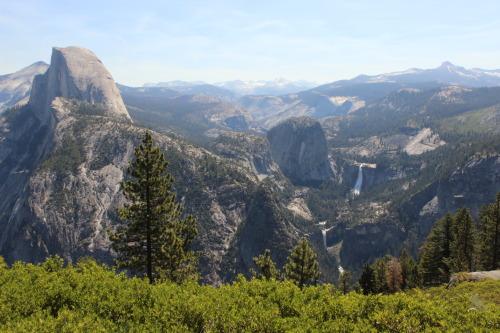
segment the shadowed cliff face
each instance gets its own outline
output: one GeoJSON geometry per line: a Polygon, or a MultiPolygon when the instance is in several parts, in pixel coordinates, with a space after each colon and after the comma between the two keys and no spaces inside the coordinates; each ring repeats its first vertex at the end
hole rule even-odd
{"type": "Polygon", "coordinates": [[[445,179],[430,185],[425,189],[413,197],[403,208],[411,218],[418,221],[420,237],[426,237],[435,221],[443,216],[448,212],[455,214],[461,207],[466,206],[470,209],[472,216],[478,216],[481,205],[494,201],[495,196],[500,190],[500,156],[494,156],[490,157],[472,157],[462,166],[457,168],[445,179]]]}
{"type": "Polygon", "coordinates": [[[29,103],[32,109],[36,110],[35,115],[44,123],[50,115],[51,104],[56,97],[62,97],[68,99],[75,99],[92,104],[100,104],[106,108],[106,116],[112,116],[126,119],[130,121],[131,119],[122,100],[121,96],[112,76],[95,54],[89,50],[79,47],[69,47],[65,48],[53,48],[50,67],[45,74],[36,76],[33,82],[29,103]]]}
{"type": "Polygon", "coordinates": [[[315,186],[326,180],[333,178],[333,173],[328,160],[328,153],[325,136],[321,126],[316,120],[306,117],[300,118],[291,118],[284,121],[270,130],[267,134],[267,138],[271,149],[272,158],[279,166],[284,175],[288,177],[294,184],[315,186]]]}
{"type": "Polygon", "coordinates": [[[239,264],[239,271],[247,275],[251,268],[255,268],[252,258],[257,257],[265,252],[266,249],[272,249],[271,254],[278,267],[282,267],[286,262],[286,258],[298,237],[292,226],[281,210],[281,205],[269,188],[261,187],[256,192],[249,205],[248,210],[247,221],[242,226],[238,236],[239,264]]]}

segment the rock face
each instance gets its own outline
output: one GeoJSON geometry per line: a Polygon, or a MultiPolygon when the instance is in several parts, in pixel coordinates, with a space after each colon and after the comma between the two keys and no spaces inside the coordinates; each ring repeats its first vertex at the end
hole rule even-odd
{"type": "Polygon", "coordinates": [[[52,102],[56,97],[62,97],[66,99],[75,99],[92,104],[102,104],[107,110],[105,115],[131,120],[112,76],[93,52],[84,48],[71,46],[73,47],[60,48],[54,47],[49,68],[45,74],[36,76],[34,80],[29,102],[30,106],[36,110],[37,117],[44,123],[50,114],[50,110],[52,102]]]}
{"type": "Polygon", "coordinates": [[[267,134],[267,139],[270,145],[273,160],[278,164],[283,174],[289,178],[293,183],[303,185],[317,185],[334,176],[328,158],[328,153],[325,135],[319,122],[311,118],[305,117],[299,118],[291,118],[284,121],[270,130],[267,134]]]}
{"type": "Polygon", "coordinates": [[[238,245],[239,271],[248,274],[250,269],[255,267],[252,258],[257,257],[265,252],[266,249],[272,249],[271,253],[277,267],[281,267],[286,263],[286,259],[298,238],[297,234],[282,212],[281,205],[268,188],[263,187],[258,189],[249,204],[248,211],[248,217],[245,223],[241,225],[241,229],[238,235],[238,245]]]}
{"type": "Polygon", "coordinates": [[[0,112],[9,107],[14,105],[29,96],[33,80],[35,76],[46,72],[48,65],[43,62],[37,62],[13,74],[2,76],[0,78],[0,112]]]}
{"type": "Polygon", "coordinates": [[[361,267],[364,263],[369,262],[376,258],[384,255],[389,250],[403,240],[405,236],[404,232],[397,226],[383,223],[364,223],[345,230],[343,237],[342,247],[340,252],[341,262],[344,267],[356,266],[361,267]]]}
{"type": "Polygon", "coordinates": [[[279,166],[273,161],[268,143],[264,137],[252,134],[248,134],[239,132],[226,132],[219,133],[217,139],[209,144],[209,149],[220,156],[226,157],[238,162],[247,167],[261,180],[270,175],[279,174],[279,166]]]}
{"type": "Polygon", "coordinates": [[[425,238],[435,221],[443,216],[447,212],[455,214],[458,209],[464,206],[469,208],[473,216],[478,216],[482,204],[486,203],[493,202],[497,192],[500,192],[500,156],[493,156],[491,157],[474,157],[469,159],[463,166],[456,169],[445,179],[430,185],[426,189],[415,195],[409,203],[403,208],[411,218],[418,222],[420,235],[425,238]]]}

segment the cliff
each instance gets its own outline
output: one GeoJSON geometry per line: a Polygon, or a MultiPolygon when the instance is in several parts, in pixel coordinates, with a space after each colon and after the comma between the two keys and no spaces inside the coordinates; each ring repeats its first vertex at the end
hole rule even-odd
{"type": "Polygon", "coordinates": [[[50,111],[52,102],[56,97],[61,97],[67,99],[76,99],[91,104],[100,104],[106,108],[106,116],[112,116],[125,119],[130,121],[131,119],[126,109],[112,76],[93,52],[84,48],[71,46],[73,47],[60,48],[54,47],[52,52],[51,63],[45,74],[35,76],[29,101],[29,104],[33,110],[36,110],[35,114],[42,122],[46,121],[50,115],[50,111]]]}
{"type": "Polygon", "coordinates": [[[469,159],[463,165],[456,168],[444,179],[429,185],[428,187],[414,196],[403,208],[406,213],[414,220],[418,222],[420,236],[425,238],[435,221],[443,216],[447,212],[455,214],[457,210],[464,206],[469,208],[473,216],[478,216],[481,205],[488,203],[493,201],[496,195],[500,190],[500,156],[480,157],[476,156],[469,159]]]}
{"type": "Polygon", "coordinates": [[[334,177],[328,158],[328,152],[325,135],[319,122],[311,118],[305,117],[299,118],[289,118],[271,129],[266,136],[270,147],[273,160],[278,164],[283,174],[289,178],[294,184],[307,185],[317,185],[334,177]]]}

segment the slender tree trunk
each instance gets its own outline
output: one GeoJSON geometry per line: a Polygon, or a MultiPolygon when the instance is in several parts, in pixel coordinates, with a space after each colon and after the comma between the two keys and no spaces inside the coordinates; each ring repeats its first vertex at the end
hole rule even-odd
{"type": "Polygon", "coordinates": [[[152,257],[151,234],[151,222],[152,214],[151,209],[150,186],[149,181],[150,175],[149,177],[149,170],[146,174],[146,212],[147,216],[146,217],[146,227],[147,257],[147,275],[151,285],[153,283],[152,264],[152,257]]]}
{"type": "Polygon", "coordinates": [[[493,270],[497,269],[498,257],[499,240],[499,236],[500,230],[499,232],[500,220],[500,204],[499,195],[497,195],[497,199],[495,203],[495,210],[494,214],[495,220],[494,222],[495,224],[494,242],[493,247],[493,255],[491,269],[493,270]]]}

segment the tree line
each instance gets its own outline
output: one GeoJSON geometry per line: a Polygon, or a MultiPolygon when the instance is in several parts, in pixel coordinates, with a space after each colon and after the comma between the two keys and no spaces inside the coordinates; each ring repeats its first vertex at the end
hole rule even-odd
{"type": "Polygon", "coordinates": [[[388,255],[382,258],[377,258],[372,265],[365,264],[359,279],[359,284],[365,294],[376,293],[390,293],[418,287],[436,286],[448,282],[451,275],[462,272],[485,271],[500,269],[500,192],[498,192],[494,203],[482,207],[476,223],[467,207],[461,207],[454,216],[447,212],[441,219],[436,221],[420,250],[418,261],[413,260],[405,248],[399,258],[388,255]]]}

